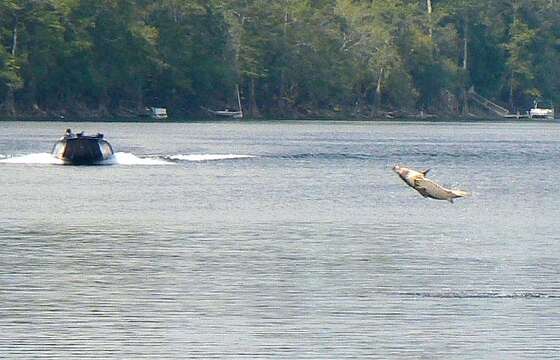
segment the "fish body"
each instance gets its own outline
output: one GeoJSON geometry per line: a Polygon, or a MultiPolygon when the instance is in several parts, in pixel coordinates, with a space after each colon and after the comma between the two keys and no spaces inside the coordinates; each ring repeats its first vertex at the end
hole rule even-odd
{"type": "Polygon", "coordinates": [[[429,170],[430,169],[420,172],[405,167],[401,167],[398,165],[394,165],[393,170],[405,183],[420,193],[423,197],[441,200],[445,200],[453,203],[453,199],[466,196],[469,194],[463,190],[448,189],[425,177],[429,170]]]}
{"type": "Polygon", "coordinates": [[[401,167],[398,165],[393,166],[393,171],[398,174],[399,177],[408,185],[419,192],[423,197],[428,197],[428,195],[423,189],[419,189],[416,185],[417,180],[425,179],[425,175],[431,170],[429,169],[425,170],[421,172],[417,171],[405,167],[401,167]]]}
{"type": "Polygon", "coordinates": [[[462,190],[448,189],[427,178],[415,180],[415,189],[422,194],[426,194],[429,198],[440,200],[446,200],[453,203],[453,199],[463,197],[468,195],[468,193],[462,190]]]}

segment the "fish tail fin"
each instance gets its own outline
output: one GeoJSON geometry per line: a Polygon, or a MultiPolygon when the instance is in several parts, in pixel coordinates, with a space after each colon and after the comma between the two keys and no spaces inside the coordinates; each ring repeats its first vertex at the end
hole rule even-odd
{"type": "Polygon", "coordinates": [[[471,194],[467,192],[466,191],[458,190],[451,190],[451,191],[455,197],[463,197],[468,196],[471,194]]]}

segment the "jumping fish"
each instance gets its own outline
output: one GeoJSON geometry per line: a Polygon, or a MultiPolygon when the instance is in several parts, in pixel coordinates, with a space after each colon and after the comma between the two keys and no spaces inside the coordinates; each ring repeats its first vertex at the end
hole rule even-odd
{"type": "Polygon", "coordinates": [[[428,169],[420,172],[405,167],[401,167],[398,165],[394,165],[393,170],[405,183],[420,193],[423,197],[441,200],[446,200],[452,203],[454,198],[464,197],[468,195],[468,193],[462,190],[448,189],[425,177],[430,170],[428,169]]]}

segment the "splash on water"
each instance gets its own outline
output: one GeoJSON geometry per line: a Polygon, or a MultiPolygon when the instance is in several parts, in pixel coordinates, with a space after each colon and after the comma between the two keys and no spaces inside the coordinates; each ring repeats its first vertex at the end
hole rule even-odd
{"type": "Polygon", "coordinates": [[[111,157],[101,164],[106,164],[111,165],[109,164],[128,165],[171,165],[174,163],[157,158],[145,157],[139,157],[131,153],[117,152],[111,157]]]}
{"type": "Polygon", "coordinates": [[[212,161],[221,160],[240,159],[253,158],[256,156],[247,155],[225,154],[222,155],[218,154],[192,154],[188,155],[179,154],[166,157],[171,160],[188,161],[212,161]]]}
{"type": "MultiPolygon", "coordinates": [[[[130,153],[118,152],[108,159],[97,163],[97,165],[170,165],[174,163],[156,158],[142,158],[130,153]]],[[[63,161],[55,157],[49,153],[35,153],[26,155],[6,156],[2,155],[0,158],[0,163],[23,164],[49,164],[64,165],[63,161]]]]}
{"type": "Polygon", "coordinates": [[[62,160],[58,159],[49,153],[34,153],[32,154],[23,155],[17,156],[2,156],[4,157],[0,162],[0,163],[23,164],[61,164],[65,163],[62,160]]]}
{"type": "MultiPolygon", "coordinates": [[[[247,155],[225,154],[197,154],[183,155],[181,154],[162,157],[140,157],[131,153],[121,152],[117,152],[107,160],[96,163],[98,165],[170,165],[175,163],[172,161],[188,161],[195,162],[253,158],[256,156],[247,155]]],[[[61,165],[65,163],[49,153],[32,153],[34,154],[8,156],[0,154],[0,163],[23,164],[52,164],[61,165]]]]}

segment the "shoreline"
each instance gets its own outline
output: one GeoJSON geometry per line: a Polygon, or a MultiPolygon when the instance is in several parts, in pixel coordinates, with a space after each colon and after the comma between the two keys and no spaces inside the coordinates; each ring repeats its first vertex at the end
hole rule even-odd
{"type": "Polygon", "coordinates": [[[368,118],[351,116],[345,117],[305,117],[283,118],[270,118],[266,117],[256,118],[232,119],[193,117],[170,117],[166,119],[156,119],[141,117],[127,117],[109,116],[100,118],[78,117],[66,117],[62,118],[52,117],[15,116],[15,117],[0,116],[0,122],[75,122],[98,123],[202,123],[206,122],[219,123],[267,122],[297,122],[301,121],[318,122],[424,122],[463,122],[467,123],[472,122],[494,122],[501,123],[505,122],[522,123],[553,123],[559,121],[559,118],[553,119],[507,118],[489,117],[459,116],[449,116],[411,117],[397,117],[393,118],[381,117],[368,118]]]}
{"type": "Polygon", "coordinates": [[[381,122],[512,122],[554,122],[560,119],[539,119],[503,117],[482,113],[473,113],[466,115],[447,112],[430,113],[401,110],[388,110],[367,114],[344,111],[319,110],[305,114],[294,112],[277,116],[264,115],[257,117],[246,116],[241,119],[210,116],[206,113],[178,114],[171,114],[167,119],[158,119],[145,114],[119,112],[115,113],[83,112],[79,111],[73,112],[67,112],[45,111],[40,113],[28,112],[21,112],[14,116],[0,114],[0,122],[12,121],[33,122],[93,122],[106,123],[110,122],[125,123],[180,123],[203,122],[247,122],[318,121],[381,122]]]}
{"type": "Polygon", "coordinates": [[[133,111],[129,109],[111,112],[90,111],[84,110],[71,111],[65,109],[36,112],[32,111],[22,111],[12,116],[0,112],[0,122],[11,121],[36,122],[94,122],[105,123],[109,122],[128,123],[180,123],[203,122],[237,122],[326,121],[385,122],[519,122],[554,122],[560,119],[537,119],[506,117],[501,117],[484,112],[471,113],[467,115],[444,111],[430,113],[422,111],[396,109],[390,110],[386,109],[375,112],[358,112],[326,109],[302,112],[292,111],[278,115],[271,116],[272,112],[266,112],[261,116],[256,117],[246,116],[241,119],[212,116],[205,112],[186,113],[181,111],[173,112],[165,119],[158,119],[145,112],[133,111]]]}

